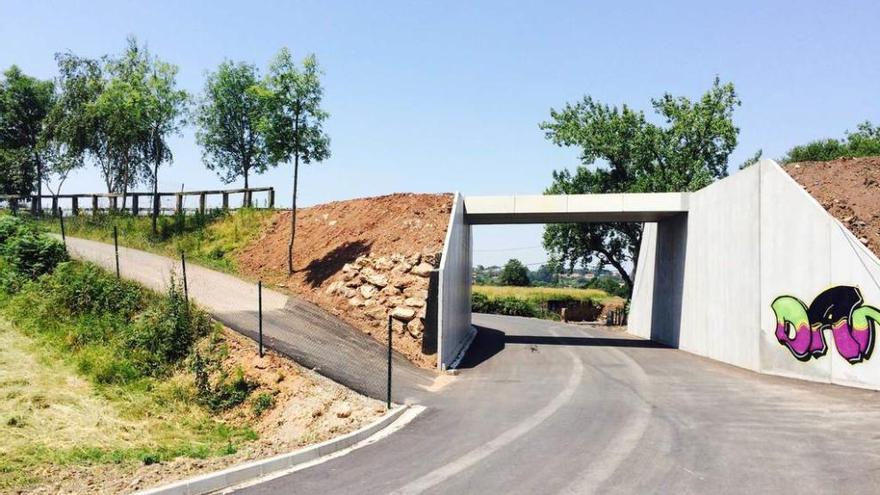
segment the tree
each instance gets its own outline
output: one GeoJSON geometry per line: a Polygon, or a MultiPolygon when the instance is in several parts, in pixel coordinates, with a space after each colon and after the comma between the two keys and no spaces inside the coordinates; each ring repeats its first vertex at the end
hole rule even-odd
{"type": "Polygon", "coordinates": [[[329,115],[321,107],[323,92],[320,82],[321,72],[314,54],[307,56],[302,63],[302,68],[297,67],[288,49],[284,47],[277,55],[270,66],[269,73],[259,91],[268,107],[260,127],[265,134],[270,163],[277,164],[294,160],[291,223],[291,232],[288,245],[288,275],[293,274],[293,249],[296,227],[296,209],[299,163],[322,162],[330,156],[329,139],[323,129],[323,123],[329,115]]]}
{"type": "MultiPolygon", "coordinates": [[[[728,158],[736,145],[739,130],[732,122],[733,109],[741,104],[732,84],[722,84],[717,77],[711,88],[696,102],[667,94],[652,101],[653,109],[667,125],[661,126],[647,121],[643,112],[633,110],[625,105],[620,108],[598,103],[588,96],[574,105],[567,105],[561,111],[551,110],[551,120],[540,125],[549,140],[559,146],[578,146],[581,150],[581,164],[573,174],[570,170],[553,171],[553,182],[545,194],[568,194],[691,191],[699,189],[726,175],[728,158]]],[[[554,258],[567,265],[571,271],[577,264],[585,267],[596,261],[615,268],[631,293],[633,280],[626,266],[631,264],[635,272],[642,230],[640,224],[624,223],[599,223],[595,224],[559,224],[546,226],[544,234],[544,245],[554,258]]]]}
{"type": "Polygon", "coordinates": [[[182,127],[185,123],[184,117],[190,97],[186,90],[176,89],[176,77],[178,70],[177,66],[155,59],[148,59],[149,71],[146,81],[147,101],[147,118],[149,133],[144,152],[145,159],[153,165],[152,175],[153,195],[152,213],[151,217],[152,233],[157,235],[157,220],[159,213],[160,203],[158,193],[158,170],[161,163],[173,161],[173,156],[166,140],[169,135],[179,135],[182,127]]]}
{"type": "MultiPolygon", "coordinates": [[[[5,192],[21,195],[26,195],[32,192],[37,195],[41,195],[45,162],[44,147],[40,145],[47,117],[54,103],[54,82],[44,81],[25,75],[17,66],[13,65],[3,73],[3,78],[0,82],[0,159],[3,176],[2,187],[5,192]]],[[[41,210],[39,201],[36,209],[41,210]]]]}
{"type": "Polygon", "coordinates": [[[510,259],[503,267],[500,278],[501,285],[518,286],[529,286],[530,284],[528,269],[517,259],[510,259]]]}
{"type": "Polygon", "coordinates": [[[197,141],[203,149],[202,160],[209,169],[217,172],[223,182],[228,184],[243,176],[245,189],[249,188],[249,177],[251,173],[263,174],[269,165],[265,139],[259,125],[265,114],[265,100],[260,96],[258,70],[251,64],[223,61],[215,72],[208,75],[205,85],[204,96],[197,113],[198,130],[196,135],[197,141]]]}
{"type": "Polygon", "coordinates": [[[59,53],[55,56],[59,72],[56,82],[57,93],[56,102],[48,116],[43,145],[47,151],[46,175],[44,181],[54,196],[59,194],[64,183],[71,172],[85,165],[85,158],[95,146],[95,121],[92,111],[92,106],[104,88],[103,71],[99,61],[75,56],[71,53],[59,53]],[[52,189],[52,177],[56,188],[52,189]]]}
{"type": "Polygon", "coordinates": [[[93,104],[96,136],[93,153],[101,157],[98,161],[108,192],[122,193],[124,209],[128,190],[151,175],[147,153],[150,147],[151,123],[150,93],[146,83],[150,68],[149,55],[145,48],[140,47],[134,37],[127,39],[127,47],[121,56],[108,60],[105,70],[109,78],[104,89],[93,104]]]}

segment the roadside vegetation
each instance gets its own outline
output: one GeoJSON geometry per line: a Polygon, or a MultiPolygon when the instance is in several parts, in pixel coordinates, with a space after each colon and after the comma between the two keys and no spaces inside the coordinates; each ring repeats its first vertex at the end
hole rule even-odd
{"type": "MultiPolygon", "coordinates": [[[[120,213],[116,214],[80,215],[64,217],[66,235],[105,242],[113,243],[113,226],[117,227],[120,245],[143,250],[175,258],[184,250],[188,259],[205,266],[227,272],[236,273],[235,253],[259,236],[274,215],[274,210],[245,208],[236,211],[212,210],[205,214],[179,215],[158,218],[157,234],[152,233],[151,218],[120,213]]],[[[37,221],[51,232],[60,233],[60,224],[58,218],[44,217],[37,221]]]]}
{"type": "Polygon", "coordinates": [[[856,132],[846,132],[844,138],[840,139],[835,138],[815,140],[803,145],[796,146],[790,149],[780,161],[786,163],[813,161],[829,161],[841,158],[847,158],[873,156],[880,156],[880,126],[874,126],[868,120],[858,125],[856,132]]]}
{"type": "Polygon", "coordinates": [[[486,286],[474,285],[472,289],[472,310],[476,312],[485,313],[553,319],[558,319],[560,315],[548,309],[548,303],[554,302],[559,304],[572,303],[580,303],[594,306],[598,309],[607,305],[622,306],[624,300],[598,289],[506,286],[486,286]]]}
{"type": "MultiPolygon", "coordinates": [[[[319,404],[318,412],[293,408],[297,419],[270,421],[273,428],[280,424],[296,425],[302,433],[286,440],[292,445],[325,439],[358,423],[347,415],[329,430],[316,426],[325,410],[348,396],[338,390],[325,390],[315,397],[311,380],[299,376],[292,364],[278,364],[277,357],[267,356],[257,368],[254,344],[244,345],[211,320],[208,314],[185,299],[180,282],[173,280],[164,294],[155,293],[133,282],[118,279],[95,265],[69,260],[61,243],[43,233],[38,225],[13,216],[0,216],[0,397],[0,436],[0,491],[19,490],[64,478],[84,483],[98,468],[131,474],[139,467],[158,465],[177,458],[192,459],[233,458],[242,446],[251,445],[267,428],[263,417],[278,414],[279,392],[286,389],[285,402],[295,396],[319,404]],[[275,361],[274,372],[265,365],[275,361]]],[[[120,485],[111,490],[95,484],[94,492],[131,491],[132,487],[118,482],[118,472],[112,471],[103,481],[120,485]]],[[[150,232],[149,216],[139,220],[138,227],[150,232]]],[[[186,474],[171,470],[169,479],[186,474]]],[[[366,416],[358,410],[358,422],[366,416]]]]}

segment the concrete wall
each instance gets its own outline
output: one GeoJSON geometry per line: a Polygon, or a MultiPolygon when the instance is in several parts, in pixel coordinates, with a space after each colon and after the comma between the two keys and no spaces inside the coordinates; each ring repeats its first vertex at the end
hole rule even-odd
{"type": "Polygon", "coordinates": [[[824,356],[799,361],[776,337],[776,317],[771,305],[778,295],[795,296],[807,305],[822,291],[834,285],[858,286],[867,305],[880,306],[880,261],[775,163],[767,160],[692,194],[685,228],[670,219],[645,226],[629,321],[631,333],[677,346],[683,350],[760,372],[869,388],[880,389],[880,356],[853,365],[838,354],[830,331],[824,332],[828,350],[824,356]],[[680,289],[675,282],[683,255],[685,260],[680,289]]]}
{"type": "Polygon", "coordinates": [[[469,342],[474,332],[471,325],[471,291],[472,249],[471,226],[465,223],[463,197],[457,193],[454,198],[438,275],[438,368],[443,369],[448,368],[469,342]]]}

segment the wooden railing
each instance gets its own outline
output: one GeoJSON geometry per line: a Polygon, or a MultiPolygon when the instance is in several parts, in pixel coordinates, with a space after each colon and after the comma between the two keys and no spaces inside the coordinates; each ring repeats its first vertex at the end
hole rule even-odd
{"type": "MultiPolygon", "coordinates": [[[[141,211],[151,211],[155,205],[161,205],[161,197],[175,197],[174,214],[184,213],[184,198],[188,196],[198,196],[198,211],[203,214],[207,211],[207,200],[209,196],[221,195],[221,209],[230,209],[230,195],[242,194],[241,207],[249,207],[253,206],[254,193],[267,193],[266,208],[274,208],[275,192],[273,187],[168,192],[157,192],[158,200],[154,204],[154,194],[150,192],[131,192],[124,195],[120,193],[100,193],[18,196],[20,195],[0,195],[0,208],[4,204],[15,213],[20,209],[22,203],[29,204],[32,214],[42,213],[43,208],[42,203],[44,199],[51,199],[51,211],[53,215],[58,213],[61,200],[69,200],[69,206],[68,211],[73,215],[90,210],[92,214],[96,214],[105,209],[112,211],[119,211],[119,198],[131,198],[130,204],[124,209],[135,215],[139,215],[141,211]],[[99,208],[99,202],[101,198],[106,198],[109,204],[108,208],[99,208]],[[141,198],[147,200],[142,203],[141,198]]],[[[169,210],[159,207],[160,212],[169,210]]]]}

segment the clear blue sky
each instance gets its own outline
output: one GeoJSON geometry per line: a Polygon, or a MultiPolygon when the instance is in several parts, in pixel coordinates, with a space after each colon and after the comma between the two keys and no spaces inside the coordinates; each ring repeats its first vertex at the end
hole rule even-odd
{"type": "MultiPolygon", "coordinates": [[[[331,116],[327,128],[332,139],[332,159],[304,170],[301,182],[302,205],[401,191],[460,191],[466,194],[539,193],[548,185],[552,169],[577,166],[576,152],[549,145],[537,127],[551,109],[588,94],[601,101],[648,109],[650,99],[666,92],[698,98],[716,75],[735,84],[744,103],[734,116],[741,129],[740,144],[730,160],[734,167],[760,147],[768,157],[779,157],[789,146],[820,137],[836,137],[865,119],[880,121],[880,2],[815,0],[710,2],[704,1],[530,2],[208,2],[113,1],[63,2],[2,0],[0,4],[0,69],[16,63],[30,74],[47,79],[56,75],[53,53],[66,50],[90,57],[121,51],[126,35],[134,34],[161,58],[179,65],[181,86],[200,93],[205,73],[226,58],[264,65],[280,47],[287,46],[299,57],[315,52],[325,71],[325,105],[331,116]]],[[[476,228],[475,263],[492,264],[516,255],[527,263],[545,260],[540,244],[540,226],[476,228]]],[[[202,167],[191,129],[173,143],[176,163],[160,173],[162,189],[219,186],[217,177],[202,167]]],[[[291,167],[282,167],[254,180],[253,184],[277,186],[282,204],[289,204],[291,167]]],[[[86,169],[68,182],[66,192],[101,190],[96,169],[86,169]]]]}

